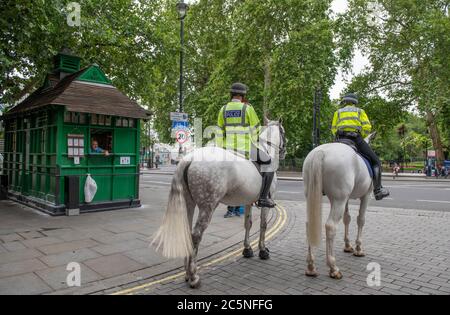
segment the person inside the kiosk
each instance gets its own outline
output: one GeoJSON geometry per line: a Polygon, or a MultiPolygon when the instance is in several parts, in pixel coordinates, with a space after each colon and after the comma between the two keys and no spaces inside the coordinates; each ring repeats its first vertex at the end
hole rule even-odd
{"type": "Polygon", "coordinates": [[[104,154],[105,156],[109,156],[109,152],[108,151],[103,149],[99,147],[98,142],[97,140],[93,139],[92,138],[91,145],[91,153],[94,154],[104,154]]]}

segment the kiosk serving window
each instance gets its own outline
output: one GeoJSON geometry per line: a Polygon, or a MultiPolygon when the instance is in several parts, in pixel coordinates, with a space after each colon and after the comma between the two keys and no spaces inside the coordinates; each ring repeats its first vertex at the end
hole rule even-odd
{"type": "Polygon", "coordinates": [[[108,130],[96,129],[92,129],[91,132],[91,139],[90,154],[103,154],[107,155],[112,152],[112,132],[108,130]]]}

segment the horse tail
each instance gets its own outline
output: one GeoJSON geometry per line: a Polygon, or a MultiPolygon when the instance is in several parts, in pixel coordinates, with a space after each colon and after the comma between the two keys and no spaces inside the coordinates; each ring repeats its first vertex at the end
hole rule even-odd
{"type": "Polygon", "coordinates": [[[193,252],[193,248],[191,232],[187,211],[187,206],[185,196],[187,184],[185,181],[186,174],[192,161],[182,160],[179,164],[172,181],[171,189],[167,208],[162,225],[156,233],[151,244],[155,246],[157,251],[161,251],[164,257],[169,258],[183,258],[191,256],[193,252]]]}
{"type": "Polygon", "coordinates": [[[324,156],[323,151],[316,151],[312,157],[312,166],[306,169],[307,175],[307,193],[307,233],[309,244],[314,247],[318,247],[320,245],[322,237],[322,207],[323,185],[322,173],[324,156]]]}

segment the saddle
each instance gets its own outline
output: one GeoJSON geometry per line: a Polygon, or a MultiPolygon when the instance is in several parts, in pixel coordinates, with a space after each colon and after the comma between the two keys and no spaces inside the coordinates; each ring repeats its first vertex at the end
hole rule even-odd
{"type": "Polygon", "coordinates": [[[355,143],[353,140],[346,138],[337,138],[335,141],[335,143],[339,143],[347,145],[353,149],[357,155],[359,155],[365,163],[368,170],[371,178],[374,178],[374,172],[371,164],[368,158],[367,158],[359,152],[355,143]]]}
{"type": "Polygon", "coordinates": [[[340,143],[345,144],[351,147],[355,152],[359,154],[358,150],[354,141],[350,139],[346,138],[339,138],[335,140],[336,143],[340,143]]]}

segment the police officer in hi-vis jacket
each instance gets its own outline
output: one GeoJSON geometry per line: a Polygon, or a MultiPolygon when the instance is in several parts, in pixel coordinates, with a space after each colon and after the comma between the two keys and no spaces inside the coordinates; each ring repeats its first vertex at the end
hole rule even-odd
{"type": "MultiPolygon", "coordinates": [[[[222,131],[222,135],[217,136],[216,141],[217,146],[234,151],[250,159],[252,148],[257,148],[258,138],[261,126],[260,121],[253,107],[244,100],[247,93],[247,86],[241,83],[234,83],[231,88],[231,102],[224,106],[220,111],[218,118],[218,125],[222,131]]],[[[262,173],[263,178],[261,191],[257,206],[271,208],[275,207],[275,203],[269,196],[270,189],[275,173],[271,171],[262,173]]],[[[261,151],[265,156],[265,163],[269,157],[261,151]]]]}

